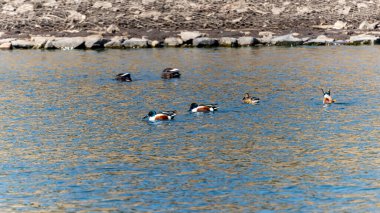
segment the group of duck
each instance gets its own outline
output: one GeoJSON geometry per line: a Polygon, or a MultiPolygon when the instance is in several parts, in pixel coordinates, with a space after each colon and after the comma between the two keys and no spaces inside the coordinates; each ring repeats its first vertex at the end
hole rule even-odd
{"type": "MultiPolygon", "coordinates": [[[[157,121],[168,120],[172,120],[176,115],[176,110],[172,111],[160,111],[162,112],[151,111],[146,115],[142,118],[144,119],[148,118],[148,120],[152,122],[157,121]]],[[[218,104],[202,104],[192,103],[188,111],[194,113],[202,113],[213,112],[218,110],[218,104]]],[[[166,79],[176,78],[180,78],[181,75],[179,69],[175,68],[165,68],[161,74],[161,78],[166,79]]],[[[261,101],[259,98],[250,96],[249,93],[245,93],[245,94],[241,101],[246,104],[257,104],[261,101]]],[[[323,95],[323,104],[330,104],[335,103],[336,100],[332,98],[330,89],[326,92],[321,88],[323,95]]],[[[130,73],[120,73],[116,75],[115,80],[123,82],[131,82],[132,78],[130,73]]]]}

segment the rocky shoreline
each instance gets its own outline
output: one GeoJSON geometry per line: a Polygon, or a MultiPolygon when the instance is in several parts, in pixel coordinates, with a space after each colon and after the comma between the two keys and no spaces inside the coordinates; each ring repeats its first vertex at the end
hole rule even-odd
{"type": "Polygon", "coordinates": [[[256,0],[119,0],[6,0],[0,2],[0,49],[31,49],[86,49],[109,48],[140,48],[163,47],[208,47],[223,46],[227,47],[283,45],[287,46],[304,45],[346,45],[377,44],[380,33],[380,20],[378,16],[380,1],[352,0],[310,0],[306,1],[296,0],[292,1],[284,0],[278,1],[256,0]]]}
{"type": "Polygon", "coordinates": [[[275,37],[273,32],[259,32],[258,37],[249,36],[233,37],[225,37],[215,38],[209,37],[207,33],[203,33],[198,31],[182,31],[176,36],[168,37],[162,40],[150,40],[144,37],[140,38],[129,38],[126,36],[113,36],[93,35],[81,37],[32,36],[29,38],[12,38],[0,39],[0,49],[61,49],[65,50],[76,49],[104,49],[102,48],[115,49],[146,48],[177,47],[196,47],[200,48],[221,47],[277,46],[293,46],[306,45],[319,46],[342,45],[373,45],[380,44],[380,36],[369,33],[351,36],[347,39],[336,39],[328,37],[325,35],[320,35],[314,38],[306,37],[300,37],[299,33],[294,33],[275,37]]]}

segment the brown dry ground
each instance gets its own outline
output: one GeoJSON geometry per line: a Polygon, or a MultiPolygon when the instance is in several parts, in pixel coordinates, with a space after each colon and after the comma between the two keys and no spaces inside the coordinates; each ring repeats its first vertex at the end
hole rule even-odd
{"type": "Polygon", "coordinates": [[[362,21],[374,22],[380,19],[380,0],[365,1],[357,0],[249,0],[110,0],[106,1],[80,0],[2,0],[0,4],[0,30],[6,34],[2,37],[27,37],[31,34],[36,35],[81,36],[99,32],[108,35],[114,35],[105,33],[107,28],[114,23],[120,30],[116,35],[127,35],[131,37],[137,37],[146,36],[150,39],[160,39],[177,34],[180,30],[196,30],[208,33],[210,37],[230,36],[235,37],[247,34],[255,36],[261,31],[271,31],[279,35],[296,32],[309,37],[326,34],[336,38],[344,37],[354,33],[362,21]],[[338,19],[347,23],[347,30],[341,31],[314,29],[312,25],[328,24],[333,25],[338,19]]]}

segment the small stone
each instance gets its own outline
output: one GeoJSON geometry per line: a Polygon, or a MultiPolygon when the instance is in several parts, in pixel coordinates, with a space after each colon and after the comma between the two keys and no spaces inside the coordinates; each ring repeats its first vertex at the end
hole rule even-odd
{"type": "Polygon", "coordinates": [[[109,2],[98,1],[94,3],[93,8],[98,9],[107,9],[112,8],[112,4],[113,3],[109,2]]]}
{"type": "Polygon", "coordinates": [[[163,42],[157,41],[158,40],[154,40],[151,42],[151,46],[154,47],[163,47],[164,46],[163,42]]]}
{"type": "Polygon", "coordinates": [[[115,25],[113,24],[109,26],[106,31],[107,33],[114,34],[120,31],[120,29],[115,25]]]}

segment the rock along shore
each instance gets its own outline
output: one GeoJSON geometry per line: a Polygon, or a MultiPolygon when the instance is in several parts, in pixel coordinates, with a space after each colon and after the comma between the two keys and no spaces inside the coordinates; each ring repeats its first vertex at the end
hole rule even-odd
{"type": "Polygon", "coordinates": [[[78,49],[102,49],[106,48],[113,49],[144,48],[179,47],[196,47],[200,48],[221,47],[242,47],[265,46],[297,46],[304,45],[319,46],[342,45],[375,45],[380,44],[380,36],[374,35],[369,33],[351,36],[347,39],[339,40],[322,35],[313,38],[305,37],[299,37],[298,33],[276,36],[271,32],[260,32],[258,37],[248,36],[236,37],[229,37],[211,38],[206,33],[202,33],[198,31],[182,31],[176,36],[168,37],[162,40],[149,40],[144,37],[140,38],[129,38],[125,36],[114,36],[114,37],[98,35],[93,35],[82,37],[76,37],[32,36],[29,38],[12,38],[0,39],[0,49],[61,49],[65,50],[78,49]]]}

